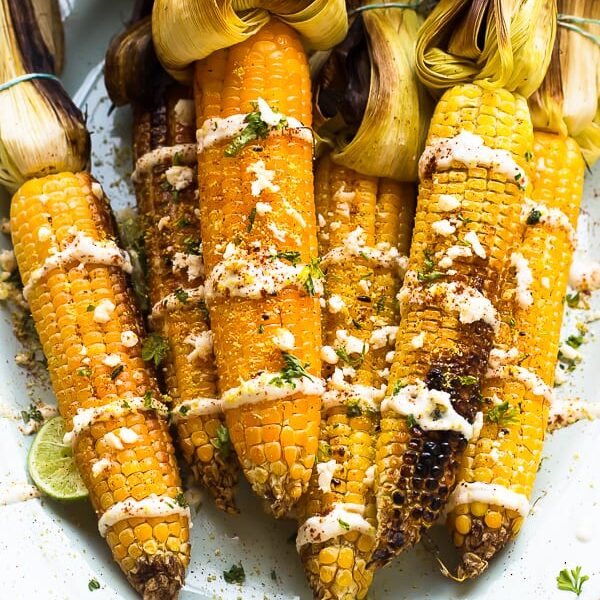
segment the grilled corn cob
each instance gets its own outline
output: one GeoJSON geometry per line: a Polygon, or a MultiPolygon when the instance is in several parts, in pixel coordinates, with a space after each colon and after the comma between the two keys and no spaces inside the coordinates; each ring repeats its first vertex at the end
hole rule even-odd
{"type": "Polygon", "coordinates": [[[319,346],[320,322],[316,229],[313,199],[310,87],[306,57],[297,35],[286,25],[274,19],[251,38],[231,48],[217,51],[196,66],[196,109],[200,130],[198,163],[203,252],[207,273],[207,302],[211,319],[219,381],[230,437],[248,480],[258,494],[268,499],[275,515],[283,515],[306,489],[317,449],[321,387],[319,346]]]}
{"type": "Polygon", "coordinates": [[[423,25],[417,43],[417,73],[431,90],[447,89],[434,111],[426,148],[419,165],[420,186],[409,266],[399,298],[401,318],[387,396],[382,403],[381,429],[377,449],[378,546],[372,557],[379,566],[415,542],[439,515],[454,485],[462,454],[470,438],[477,437],[481,423],[480,388],[499,321],[497,307],[510,265],[510,255],[521,231],[520,217],[528,178],[528,161],[533,149],[533,132],[526,101],[520,93],[531,94],[540,83],[549,60],[554,36],[556,15],[551,2],[533,0],[509,9],[490,2],[476,3],[441,0],[423,25]],[[505,37],[506,18],[516,22],[505,37]],[[440,42],[448,45],[448,51],[435,45],[440,42]]]}
{"type": "Polygon", "coordinates": [[[369,562],[375,543],[375,498],[373,494],[375,442],[379,419],[377,402],[383,394],[389,372],[389,340],[393,343],[398,317],[394,299],[400,284],[399,267],[410,243],[410,234],[414,210],[414,186],[362,175],[334,163],[326,155],[318,165],[316,176],[316,196],[320,222],[319,241],[323,254],[328,308],[325,312],[322,355],[328,390],[325,394],[318,460],[306,500],[301,508],[303,518],[298,540],[299,549],[315,598],[353,599],[366,597],[373,575],[369,562]],[[332,525],[339,530],[323,534],[332,525]],[[348,246],[348,240],[354,239],[355,247],[348,246]]]}
{"type": "Polygon", "coordinates": [[[189,557],[189,509],[184,508],[175,457],[154,375],[141,356],[142,324],[123,271],[129,270],[130,263],[115,242],[115,227],[108,203],[99,185],[86,174],[61,173],[26,182],[14,195],[11,207],[11,228],[16,257],[31,310],[42,344],[60,412],[73,439],[75,460],[90,494],[93,506],[100,519],[99,528],[106,538],[116,560],[135,588],[147,598],[175,598],[182,584],[189,557]]]}
{"type": "Polygon", "coordinates": [[[469,443],[458,477],[460,482],[453,495],[448,523],[462,555],[457,577],[473,577],[485,569],[492,556],[517,534],[529,510],[529,500],[540,461],[558,352],[558,345],[568,273],[574,247],[574,234],[583,187],[584,163],[578,146],[574,140],[552,133],[535,132],[534,153],[535,172],[531,199],[523,214],[526,225],[524,236],[513,257],[516,272],[507,283],[503,297],[504,317],[491,359],[487,378],[483,389],[485,421],[479,440],[469,443]],[[472,491],[481,488],[481,484],[489,484],[487,501],[468,502],[472,491]]]}
{"type": "Polygon", "coordinates": [[[135,178],[138,204],[142,218],[148,264],[149,295],[153,310],[150,321],[151,330],[160,336],[148,339],[149,344],[168,343],[169,350],[162,362],[166,391],[173,400],[172,415],[176,426],[178,443],[196,479],[214,495],[217,507],[234,513],[233,488],[237,479],[237,460],[231,448],[221,412],[201,413],[196,406],[205,399],[217,399],[217,379],[212,348],[212,335],[202,292],[204,282],[197,200],[195,127],[193,101],[183,88],[171,88],[162,101],[149,110],[139,103],[135,108],[134,131],[134,153],[139,165],[135,178]],[[153,167],[149,160],[161,153],[163,157],[153,167]]]}

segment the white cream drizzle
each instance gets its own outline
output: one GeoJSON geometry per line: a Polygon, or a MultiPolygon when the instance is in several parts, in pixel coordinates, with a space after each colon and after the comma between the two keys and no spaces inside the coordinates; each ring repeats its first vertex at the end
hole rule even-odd
{"type": "Polygon", "coordinates": [[[165,495],[150,494],[148,497],[138,501],[130,498],[124,501],[115,504],[105,511],[98,522],[98,528],[101,536],[105,537],[107,532],[110,527],[123,520],[131,518],[146,518],[161,517],[176,514],[185,517],[189,520],[189,526],[192,526],[189,507],[180,506],[173,498],[165,495]]]}
{"type": "Polygon", "coordinates": [[[119,418],[133,412],[155,410],[160,414],[164,416],[168,415],[168,408],[162,403],[154,399],[149,406],[147,401],[142,397],[128,397],[111,402],[103,406],[88,408],[79,408],[73,418],[73,429],[65,434],[63,440],[63,444],[73,444],[80,433],[85,429],[97,422],[105,421],[114,418],[119,418]]]}
{"type": "Polygon", "coordinates": [[[316,468],[318,476],[318,487],[322,492],[327,493],[331,491],[331,484],[338,466],[336,459],[332,459],[326,462],[317,463],[316,468]]]}
{"type": "Polygon", "coordinates": [[[0,491],[0,507],[27,501],[36,498],[41,497],[41,492],[34,486],[26,483],[12,482],[9,484],[4,483],[0,491]]]}
{"type": "Polygon", "coordinates": [[[176,422],[198,416],[208,415],[221,413],[223,409],[222,403],[220,399],[203,397],[199,397],[188,400],[182,402],[172,411],[171,416],[172,421],[176,422]]]}
{"type": "Polygon", "coordinates": [[[536,374],[527,368],[517,365],[500,365],[495,367],[489,365],[486,374],[486,379],[495,378],[503,379],[508,378],[512,378],[521,382],[536,396],[541,396],[550,403],[554,398],[553,390],[536,374]]]}
{"type": "Polygon", "coordinates": [[[309,518],[299,527],[296,541],[296,545],[298,552],[305,545],[309,544],[320,543],[345,534],[351,531],[357,531],[364,534],[375,535],[375,528],[363,517],[364,511],[364,506],[352,504],[335,503],[329,513],[323,516],[314,516],[309,518]]]}
{"type": "Polygon", "coordinates": [[[451,138],[436,138],[426,147],[419,161],[419,176],[422,181],[433,163],[437,170],[448,170],[458,164],[467,168],[482,167],[490,168],[515,182],[522,188],[527,187],[527,177],[525,172],[514,159],[512,154],[505,150],[496,150],[486,145],[482,137],[467,131],[462,131],[457,135],[451,138]]]}
{"type": "Polygon", "coordinates": [[[511,265],[515,267],[516,287],[515,291],[517,303],[522,309],[526,309],[533,305],[533,296],[530,288],[533,282],[533,275],[527,259],[520,252],[513,252],[511,256],[511,265]]]}
{"type": "Polygon", "coordinates": [[[584,419],[591,420],[600,418],[600,402],[590,402],[582,400],[578,398],[561,398],[555,397],[552,401],[549,411],[547,429],[551,431],[564,427],[584,419]]]}
{"type": "Polygon", "coordinates": [[[188,297],[185,303],[178,299],[178,294],[174,292],[169,294],[155,304],[151,311],[151,318],[155,318],[163,314],[175,311],[188,303],[196,302],[205,298],[205,291],[203,285],[195,288],[183,288],[180,292],[188,297]]]}
{"type": "Polygon", "coordinates": [[[181,162],[185,164],[194,164],[197,160],[197,144],[189,143],[166,147],[160,147],[148,152],[140,157],[136,162],[135,170],[133,172],[131,178],[134,183],[139,182],[141,176],[151,171],[155,166],[173,159],[176,154],[180,157],[181,162]]]}
{"type": "Polygon", "coordinates": [[[23,296],[27,299],[33,288],[41,279],[53,270],[73,261],[78,261],[81,265],[93,264],[118,267],[128,273],[132,272],[133,268],[128,253],[118,247],[115,242],[110,240],[102,241],[95,240],[84,232],[79,231],[71,242],[67,243],[63,250],[48,256],[42,265],[31,273],[28,281],[23,290],[23,296]]]}
{"type": "Polygon", "coordinates": [[[539,223],[547,225],[552,228],[556,228],[565,230],[569,237],[570,244],[574,247],[577,245],[577,236],[575,230],[566,214],[561,210],[557,208],[549,208],[546,204],[534,202],[532,199],[526,198],[521,214],[521,220],[525,223],[530,215],[532,210],[537,210],[540,214],[539,223]]]}
{"type": "Polygon", "coordinates": [[[525,495],[517,493],[501,485],[479,482],[463,482],[457,485],[450,496],[445,509],[446,515],[450,512],[457,506],[478,502],[502,507],[508,510],[512,510],[517,512],[524,517],[528,515],[530,508],[530,504],[528,499],[525,495]]]}
{"type": "Polygon", "coordinates": [[[474,438],[475,425],[457,413],[452,404],[450,396],[447,392],[429,389],[423,381],[418,380],[415,384],[408,385],[399,389],[397,393],[384,399],[381,405],[381,411],[392,411],[398,414],[406,416],[411,415],[422,429],[428,431],[455,431],[461,434],[467,440],[474,438]]]}

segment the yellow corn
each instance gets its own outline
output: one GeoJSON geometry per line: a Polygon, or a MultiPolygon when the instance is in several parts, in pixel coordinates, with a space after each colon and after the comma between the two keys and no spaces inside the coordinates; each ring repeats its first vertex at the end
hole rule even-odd
{"type": "Polygon", "coordinates": [[[355,383],[379,391],[386,385],[389,372],[388,352],[392,349],[386,340],[374,343],[371,337],[384,327],[397,325],[398,315],[394,300],[400,285],[399,261],[393,260],[389,266],[369,257],[370,248],[397,249],[402,256],[408,252],[414,208],[414,186],[361,175],[350,169],[336,165],[327,156],[320,160],[316,174],[316,197],[320,223],[319,238],[326,278],[328,308],[324,314],[324,372],[328,381],[320,438],[318,463],[336,462],[331,485],[320,485],[320,466],[314,472],[302,510],[302,522],[329,513],[335,504],[364,506],[363,516],[372,527],[371,533],[355,531],[321,542],[301,546],[300,553],[315,597],[348,600],[365,597],[373,577],[373,570],[369,563],[375,543],[375,497],[373,492],[375,445],[379,416],[368,396],[350,391],[355,383]],[[362,231],[363,248],[358,255],[328,261],[357,231],[362,231]],[[351,348],[350,353],[340,340],[339,331],[359,339],[363,348],[351,348]],[[332,377],[333,368],[341,375],[340,369],[346,369],[346,392],[340,390],[332,377]],[[328,397],[337,397],[339,402],[328,405],[328,397]]]}
{"type": "MultiPolygon", "coordinates": [[[[144,339],[141,321],[122,268],[103,263],[90,254],[81,262],[75,257],[65,261],[45,262],[70,246],[76,236],[84,234],[98,243],[114,247],[115,231],[109,205],[100,188],[87,174],[62,173],[28,181],[14,195],[11,206],[11,226],[16,258],[28,295],[29,304],[42,344],[60,411],[70,431],[78,411],[117,402],[124,414],[111,416],[107,413],[83,428],[74,443],[74,455],[98,517],[117,504],[128,500],[140,501],[154,495],[170,497],[171,510],[181,501],[181,489],[174,451],[166,422],[154,409],[159,396],[154,374],[142,358],[140,341],[132,345],[129,341],[144,339]],[[135,405],[135,398],[143,398],[144,408],[135,405]],[[48,268],[43,272],[36,271],[44,265],[48,268]]],[[[189,563],[188,516],[174,512],[166,516],[126,518],[107,528],[106,537],[115,559],[136,589],[146,597],[174,598],[183,582],[185,566],[189,563]]]]}
{"type": "Polygon", "coordinates": [[[237,461],[228,441],[228,434],[222,413],[198,414],[198,400],[217,398],[217,378],[211,346],[210,324],[204,300],[199,292],[204,282],[201,251],[195,168],[195,125],[192,100],[187,98],[185,88],[170,87],[161,102],[150,109],[142,105],[136,106],[134,128],[134,148],[136,160],[161,147],[167,152],[154,167],[139,167],[136,177],[136,190],[140,214],[143,224],[148,266],[149,297],[154,308],[150,320],[151,329],[162,338],[151,338],[156,343],[168,343],[169,350],[162,364],[166,391],[173,400],[173,417],[176,424],[178,444],[196,479],[214,495],[217,507],[234,513],[233,487],[237,480],[237,461]],[[195,342],[203,342],[210,349],[194,357],[195,342]],[[168,152],[170,146],[178,146],[179,152],[168,152]]]}
{"type": "MultiPolygon", "coordinates": [[[[443,165],[445,150],[421,160],[421,180],[408,269],[400,295],[401,319],[387,397],[382,405],[381,430],[377,447],[379,544],[373,559],[380,565],[419,540],[422,531],[435,522],[454,484],[462,453],[479,407],[480,380],[485,373],[488,356],[494,337],[494,309],[510,264],[510,253],[521,230],[520,214],[524,200],[525,172],[503,173],[495,168],[478,163],[481,149],[471,149],[471,157],[478,166],[467,167],[455,159],[448,165],[443,165]],[[444,398],[458,415],[437,431],[435,420],[453,414],[432,391],[445,392],[444,398]],[[417,393],[426,399],[421,420],[411,413],[417,393]],[[451,249],[469,248],[468,256],[449,255],[451,249]]],[[[477,135],[490,150],[505,152],[524,170],[533,146],[532,128],[525,99],[502,89],[488,90],[473,83],[450,88],[438,103],[429,129],[428,146],[440,138],[452,138],[466,131],[477,135]]]]}
{"type": "MultiPolygon", "coordinates": [[[[320,401],[319,395],[304,395],[294,391],[296,382],[284,384],[277,372],[286,366],[292,355],[315,377],[320,373],[319,343],[320,329],[319,301],[306,281],[311,271],[313,284],[318,274],[316,268],[305,267],[296,281],[277,289],[275,294],[252,299],[236,288],[207,298],[214,337],[214,349],[222,394],[268,372],[277,374],[267,380],[280,382],[285,398],[225,408],[227,426],[240,463],[255,492],[267,499],[276,515],[284,515],[307,487],[317,450],[320,401]],[[293,336],[293,346],[286,355],[276,339],[281,330],[293,336]]],[[[240,256],[244,265],[242,277],[248,272],[247,264],[253,263],[259,273],[268,275],[274,265],[309,264],[317,256],[317,247],[312,177],[312,145],[305,129],[293,131],[280,122],[280,129],[244,145],[236,134],[209,144],[200,151],[198,161],[203,249],[209,284],[216,266],[231,274],[227,256],[240,256]]],[[[216,52],[196,65],[196,111],[198,120],[207,136],[218,129],[218,120],[207,123],[207,119],[252,113],[256,123],[260,98],[288,119],[295,118],[307,128],[311,125],[310,81],[305,53],[296,32],[274,18],[256,34],[240,44],[216,52]]],[[[256,278],[245,281],[264,290],[256,278]]],[[[243,402],[245,392],[238,387],[243,402]]]]}
{"type": "MultiPolygon", "coordinates": [[[[461,482],[497,485],[529,499],[539,465],[548,415],[548,404],[544,400],[542,385],[536,394],[518,375],[516,367],[529,370],[547,386],[553,386],[569,267],[573,250],[572,232],[576,226],[583,186],[584,164],[579,147],[574,140],[556,134],[535,131],[534,172],[531,208],[523,213],[527,221],[522,242],[516,250],[521,254],[531,272],[533,280],[528,289],[531,295],[531,305],[522,304],[515,295],[516,277],[510,277],[503,295],[506,316],[496,343],[500,350],[514,354],[508,366],[486,381],[483,391],[486,420],[479,439],[468,445],[458,476],[461,482]]],[[[474,577],[486,569],[489,560],[519,531],[526,514],[506,507],[500,495],[497,502],[458,504],[448,518],[448,524],[462,556],[458,577],[474,577]]]]}

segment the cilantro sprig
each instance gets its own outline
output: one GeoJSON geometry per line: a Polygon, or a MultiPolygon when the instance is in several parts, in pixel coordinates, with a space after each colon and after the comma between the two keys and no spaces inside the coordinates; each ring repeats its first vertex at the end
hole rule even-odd
{"type": "Polygon", "coordinates": [[[223,577],[226,582],[230,584],[243,584],[245,580],[245,572],[243,567],[241,563],[230,566],[229,570],[223,572],[223,577]]]}
{"type": "Polygon", "coordinates": [[[569,591],[575,593],[578,597],[581,593],[583,584],[590,578],[586,575],[581,575],[581,566],[578,566],[573,569],[562,569],[556,579],[558,589],[564,591],[569,591]]]}
{"type": "Polygon", "coordinates": [[[155,333],[151,333],[144,341],[142,347],[142,357],[144,361],[154,362],[155,366],[159,366],[166,357],[169,349],[169,344],[167,339],[155,333]]]}
{"type": "Polygon", "coordinates": [[[269,382],[279,387],[282,387],[287,384],[294,388],[296,387],[296,379],[306,378],[313,379],[306,369],[310,366],[310,363],[302,363],[298,357],[288,352],[282,351],[282,357],[284,361],[284,367],[280,370],[280,375],[272,379],[269,382]]]}
{"type": "Polygon", "coordinates": [[[302,269],[298,275],[298,279],[305,289],[308,295],[314,296],[316,292],[315,283],[315,279],[323,279],[325,275],[320,267],[320,258],[312,258],[308,264],[302,269]]]}
{"type": "Polygon", "coordinates": [[[224,425],[220,424],[216,432],[216,438],[211,441],[212,445],[219,451],[224,458],[226,458],[231,455],[232,449],[232,445],[230,437],[228,428],[224,425]]]}
{"type": "Polygon", "coordinates": [[[508,401],[505,401],[495,406],[486,413],[486,421],[497,424],[501,426],[516,422],[518,417],[518,412],[516,408],[511,405],[508,401]]]}

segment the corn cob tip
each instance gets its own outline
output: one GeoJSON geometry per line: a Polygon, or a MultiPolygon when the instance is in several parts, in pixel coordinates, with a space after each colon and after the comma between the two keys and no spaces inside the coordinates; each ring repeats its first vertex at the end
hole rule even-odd
{"type": "Polygon", "coordinates": [[[136,568],[129,576],[133,586],[142,596],[144,600],[176,600],[185,578],[185,568],[179,557],[168,554],[157,554],[152,556],[143,557],[138,560],[136,568]]]}

